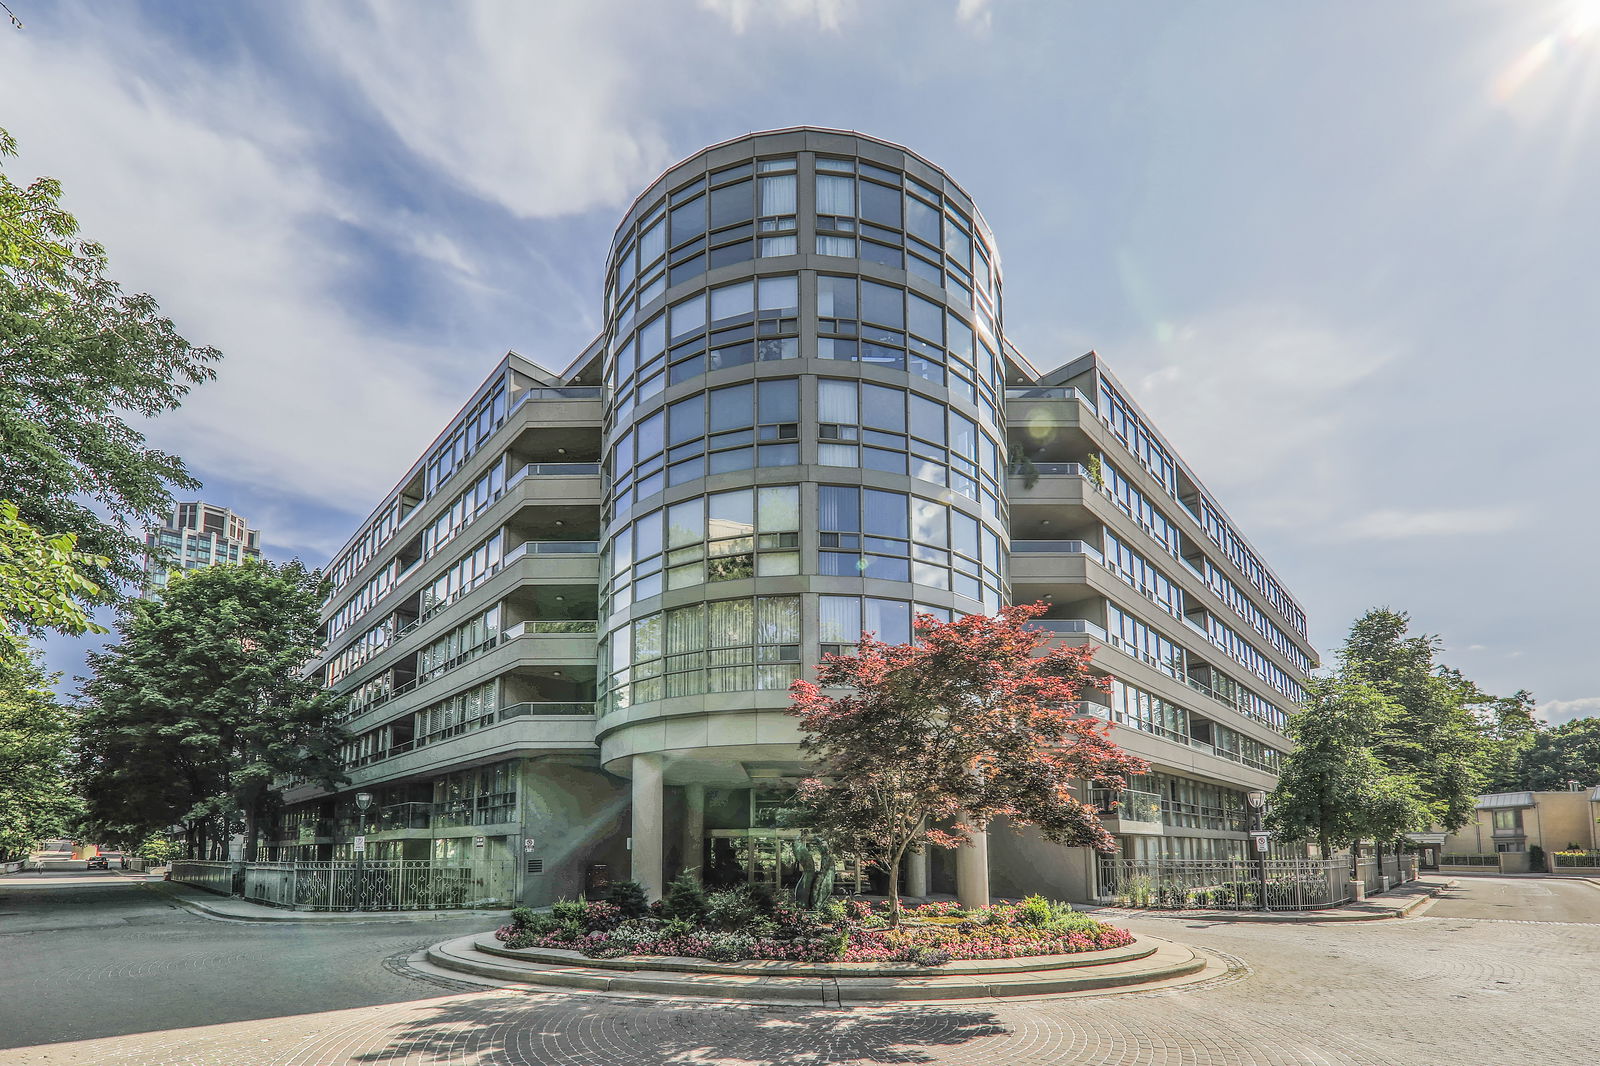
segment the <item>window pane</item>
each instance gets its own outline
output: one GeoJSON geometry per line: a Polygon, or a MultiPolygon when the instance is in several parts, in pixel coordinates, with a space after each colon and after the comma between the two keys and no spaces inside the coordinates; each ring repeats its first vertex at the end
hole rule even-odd
{"type": "Polygon", "coordinates": [[[672,210],[670,217],[671,244],[675,247],[705,231],[705,201],[702,196],[672,210]]]}
{"type": "Polygon", "coordinates": [[[938,343],[943,341],[944,309],[934,303],[914,294],[908,294],[909,332],[938,343]]]}
{"type": "Polygon", "coordinates": [[[753,497],[752,490],[744,489],[711,495],[708,500],[709,508],[709,531],[712,539],[754,534],[753,497]]]}
{"type": "Polygon", "coordinates": [[[819,276],[817,280],[818,286],[818,316],[822,318],[857,319],[856,284],[854,279],[829,276],[819,276]]]}
{"type": "Polygon", "coordinates": [[[822,423],[857,425],[857,383],[830,379],[819,379],[818,386],[819,410],[818,421],[822,423]]]}
{"type": "Polygon", "coordinates": [[[819,173],[816,178],[817,205],[816,210],[819,215],[855,215],[854,196],[855,181],[854,177],[819,173]]]}
{"type": "Polygon", "coordinates": [[[863,384],[861,400],[864,426],[890,432],[904,432],[906,426],[905,399],[906,393],[876,385],[863,384]]]}
{"type": "Polygon", "coordinates": [[[658,412],[639,424],[637,431],[637,447],[640,460],[647,459],[663,450],[663,414],[658,412]]]}
{"type": "Polygon", "coordinates": [[[866,598],[864,606],[863,630],[873,632],[879,640],[891,643],[906,643],[910,641],[910,606],[907,602],[866,598]]]}
{"type": "Polygon", "coordinates": [[[866,532],[874,535],[905,539],[909,534],[908,525],[907,498],[906,494],[866,489],[863,510],[866,523],[866,532]]]}
{"type": "Polygon", "coordinates": [[[698,543],[705,538],[704,501],[699,498],[673,505],[667,512],[667,527],[666,534],[668,546],[677,547],[698,543]]]}
{"type": "Polygon", "coordinates": [[[798,531],[799,525],[798,486],[773,486],[759,488],[758,495],[759,529],[764,533],[787,531],[798,531]]]}
{"type": "Polygon", "coordinates": [[[759,383],[758,398],[758,424],[798,423],[798,379],[781,379],[777,380],[765,380],[759,383]]]}
{"type": "Polygon", "coordinates": [[[819,623],[820,641],[824,643],[857,643],[862,632],[860,602],[859,597],[831,596],[819,596],[819,623]]]}
{"type": "Polygon", "coordinates": [[[911,432],[915,435],[931,441],[943,442],[945,438],[945,406],[913,394],[910,398],[911,424],[911,432]]]}
{"type": "Polygon", "coordinates": [[[675,342],[689,335],[702,332],[706,325],[706,295],[701,293],[673,305],[670,311],[672,340],[675,342]]]}
{"type": "Polygon", "coordinates": [[[635,559],[640,560],[659,554],[662,548],[662,512],[658,510],[643,517],[634,524],[635,546],[635,559]]]}
{"type": "Polygon", "coordinates": [[[669,421],[668,446],[676,445],[703,435],[705,431],[705,394],[699,394],[673,404],[668,409],[669,421]]]}
{"type": "Polygon", "coordinates": [[[870,181],[861,181],[860,186],[861,208],[861,218],[897,229],[901,227],[900,211],[902,195],[900,190],[883,186],[870,181]]]}
{"type": "Polygon", "coordinates": [[[797,277],[780,277],[762,278],[759,282],[759,309],[763,311],[784,311],[797,314],[798,308],[798,292],[797,277]]]}
{"type": "Polygon", "coordinates": [[[915,198],[908,196],[906,200],[906,228],[908,232],[936,247],[940,246],[941,240],[940,214],[937,208],[930,206],[915,198]]]}
{"type": "Polygon", "coordinates": [[[861,318],[867,321],[900,328],[904,326],[904,310],[902,290],[863,280],[861,284],[861,318]]]}
{"type": "Polygon", "coordinates": [[[922,543],[944,547],[947,543],[946,515],[947,510],[944,505],[914,496],[912,498],[913,539],[922,543]]]}
{"type": "Polygon", "coordinates": [[[762,216],[793,215],[796,211],[796,177],[792,174],[785,175],[766,176],[759,179],[759,194],[760,202],[758,214],[762,216]]]}
{"type": "Polygon", "coordinates": [[[823,531],[850,532],[860,532],[860,521],[859,489],[853,487],[835,486],[819,486],[819,525],[823,531]]]}
{"type": "Polygon", "coordinates": [[[800,630],[800,607],[799,596],[765,596],[758,599],[758,610],[756,642],[766,644],[782,644],[798,642],[800,630]]]}
{"type": "Polygon", "coordinates": [[[979,525],[976,519],[952,509],[950,514],[952,539],[951,546],[956,550],[976,559],[978,555],[978,533],[979,525]]]}
{"type": "Polygon", "coordinates": [[[716,229],[752,218],[752,182],[744,181],[736,184],[715,190],[711,193],[711,228],[716,229]]]}
{"type": "Polygon", "coordinates": [[[647,266],[664,254],[666,247],[666,222],[662,219],[640,236],[639,244],[639,262],[643,265],[647,266]]]}
{"type": "Polygon", "coordinates": [[[709,620],[707,646],[713,648],[752,644],[753,618],[752,601],[745,599],[708,603],[709,620]]]}
{"type": "Polygon", "coordinates": [[[752,426],[753,384],[745,384],[716,390],[710,392],[710,421],[711,433],[733,429],[747,428],[752,426]]]}
{"type": "Polygon", "coordinates": [[[712,290],[710,315],[713,325],[720,325],[750,315],[753,311],[754,287],[750,281],[737,284],[725,286],[712,290]]]}

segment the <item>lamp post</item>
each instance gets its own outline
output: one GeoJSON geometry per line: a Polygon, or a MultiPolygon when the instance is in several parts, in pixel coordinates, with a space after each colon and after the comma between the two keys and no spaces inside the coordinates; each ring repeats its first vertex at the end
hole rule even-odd
{"type": "Polygon", "coordinates": [[[365,857],[365,825],[366,813],[374,800],[371,793],[365,791],[356,793],[355,800],[359,814],[359,829],[355,845],[357,891],[356,896],[357,910],[365,910],[366,883],[364,875],[365,857]]]}
{"type": "Polygon", "coordinates": [[[1252,790],[1247,795],[1247,801],[1252,810],[1253,819],[1252,844],[1256,857],[1259,901],[1260,910],[1268,910],[1266,856],[1266,842],[1264,826],[1264,810],[1267,799],[1266,791],[1252,790]]]}

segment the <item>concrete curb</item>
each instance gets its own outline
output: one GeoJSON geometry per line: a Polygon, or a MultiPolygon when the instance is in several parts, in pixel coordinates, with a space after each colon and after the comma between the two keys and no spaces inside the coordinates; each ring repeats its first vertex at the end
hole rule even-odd
{"type": "Polygon", "coordinates": [[[1150,911],[1107,908],[1083,908],[1084,913],[1094,916],[1105,915],[1115,921],[1142,918],[1155,918],[1214,923],[1249,923],[1266,924],[1367,922],[1393,920],[1409,917],[1416,910],[1460,883],[1453,879],[1395,907],[1376,912],[1342,913],[1335,911],[1278,912],[1150,911]]]}
{"type": "Polygon", "coordinates": [[[434,945],[425,952],[425,962],[444,970],[560,991],[582,990],[618,994],[641,994],[660,997],[796,1003],[829,1006],[878,1003],[1034,997],[1109,990],[1132,991],[1208,979],[1214,966],[1207,957],[1183,945],[1153,937],[1141,938],[1156,948],[1147,958],[1068,970],[1023,971],[1007,974],[942,975],[936,970],[917,977],[774,976],[760,973],[745,975],[603,969],[586,965],[554,965],[510,960],[478,951],[479,933],[434,945]]]}
{"type": "Polygon", "coordinates": [[[265,906],[218,896],[218,904],[188,896],[173,888],[169,882],[138,879],[135,883],[194,913],[211,920],[249,924],[390,924],[470,918],[504,919],[507,912],[463,910],[432,910],[428,911],[340,913],[293,911],[287,910],[278,912],[265,906]],[[254,908],[245,912],[241,907],[254,908]]]}

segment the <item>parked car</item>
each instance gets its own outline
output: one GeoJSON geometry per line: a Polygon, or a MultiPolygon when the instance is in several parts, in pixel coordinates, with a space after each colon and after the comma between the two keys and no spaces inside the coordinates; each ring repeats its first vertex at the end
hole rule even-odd
{"type": "Polygon", "coordinates": [[[87,859],[87,870],[93,870],[98,869],[105,870],[109,870],[109,861],[107,857],[103,855],[99,855],[87,859]]]}

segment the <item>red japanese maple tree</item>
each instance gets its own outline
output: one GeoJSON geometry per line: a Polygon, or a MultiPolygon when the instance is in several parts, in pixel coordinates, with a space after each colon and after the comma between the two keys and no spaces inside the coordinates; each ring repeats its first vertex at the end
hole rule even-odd
{"type": "Polygon", "coordinates": [[[801,745],[813,771],[796,796],[800,820],[842,852],[857,854],[887,871],[892,921],[899,922],[899,867],[903,856],[931,845],[954,849],[1002,815],[1018,826],[1033,825],[1052,843],[1109,850],[1115,846],[1089,802],[1075,794],[1081,780],[1112,791],[1124,788],[1127,775],[1147,772],[1147,763],[1122,751],[1109,737],[1108,723],[1079,715],[1073,705],[1086,688],[1108,689],[1110,679],[1091,674],[1092,647],[1046,647],[1049,634],[1026,623],[1044,612],[1044,604],[1007,606],[996,616],[969,615],[951,623],[919,614],[913,644],[887,644],[863,633],[856,656],[826,656],[816,682],[796,681],[791,687],[791,709],[806,735],[801,745]]]}

